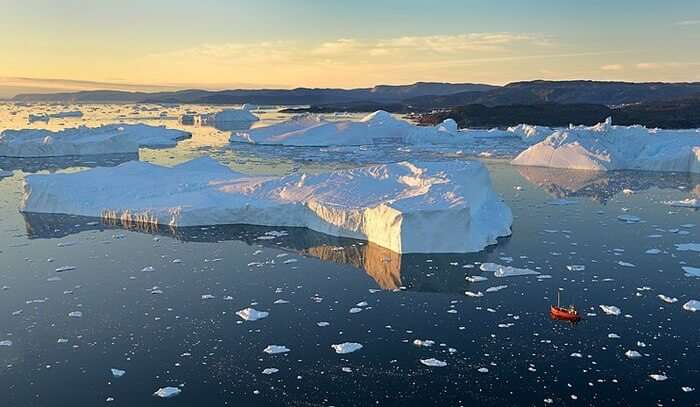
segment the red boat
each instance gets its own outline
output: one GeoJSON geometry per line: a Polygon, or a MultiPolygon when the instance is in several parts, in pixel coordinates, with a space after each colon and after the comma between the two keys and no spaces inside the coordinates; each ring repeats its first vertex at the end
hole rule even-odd
{"type": "Polygon", "coordinates": [[[560,320],[564,320],[572,322],[577,322],[581,320],[580,316],[574,305],[571,305],[567,307],[561,307],[560,305],[559,290],[557,293],[557,305],[551,305],[550,310],[550,315],[552,319],[560,320]]]}

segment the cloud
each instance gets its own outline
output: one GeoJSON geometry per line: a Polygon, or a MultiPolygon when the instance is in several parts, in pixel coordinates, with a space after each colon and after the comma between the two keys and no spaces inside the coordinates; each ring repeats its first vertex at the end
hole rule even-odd
{"type": "Polygon", "coordinates": [[[656,63],[640,63],[636,64],[636,66],[637,69],[646,70],[653,70],[658,69],[662,66],[660,64],[656,63]]]}
{"type": "Polygon", "coordinates": [[[529,34],[505,33],[468,33],[470,34],[450,35],[407,36],[384,40],[380,40],[377,45],[377,48],[386,49],[408,49],[420,51],[429,51],[439,53],[460,53],[468,51],[485,51],[504,50],[513,45],[518,44],[526,44],[545,45],[549,44],[548,40],[529,34]]]}
{"type": "Polygon", "coordinates": [[[620,64],[608,64],[600,67],[601,70],[604,71],[622,71],[624,68],[624,66],[620,64]]]}
{"type": "Polygon", "coordinates": [[[676,22],[675,25],[681,26],[700,25],[700,19],[696,19],[698,20],[685,20],[676,22]]]}
{"type": "Polygon", "coordinates": [[[315,55],[328,56],[332,56],[345,54],[349,52],[357,50],[365,47],[365,45],[354,39],[337,39],[339,40],[328,42],[324,42],[319,46],[311,50],[311,54],[315,55]]]}

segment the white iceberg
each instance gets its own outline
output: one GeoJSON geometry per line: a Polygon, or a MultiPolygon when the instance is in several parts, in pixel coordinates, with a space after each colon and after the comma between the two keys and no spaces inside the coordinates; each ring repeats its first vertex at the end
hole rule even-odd
{"type": "Polygon", "coordinates": [[[599,306],[603,312],[607,315],[619,316],[621,314],[621,310],[617,307],[612,305],[599,305],[599,306]]]}
{"type": "Polygon", "coordinates": [[[234,171],[210,158],[204,157],[171,168],[136,161],[109,168],[97,168],[70,174],[31,175],[26,177],[22,212],[67,214],[120,220],[124,223],[169,225],[173,227],[224,224],[250,224],[268,226],[306,227],[325,234],[367,240],[398,253],[448,253],[481,251],[486,245],[495,244],[498,237],[509,235],[513,214],[492,189],[488,171],[481,163],[474,161],[459,161],[435,163],[398,163],[316,174],[295,174],[283,177],[248,176],[234,171]]]}
{"type": "Polygon", "coordinates": [[[126,372],[127,371],[119,369],[113,368],[111,370],[113,377],[118,378],[122,377],[126,372]]]}
{"type": "Polygon", "coordinates": [[[176,387],[163,387],[165,388],[160,388],[155,392],[153,394],[154,396],[162,398],[171,398],[176,396],[180,394],[182,390],[176,387]]]}
{"type": "Polygon", "coordinates": [[[663,203],[670,206],[679,207],[696,208],[700,208],[700,199],[696,198],[688,198],[683,200],[669,201],[664,201],[663,203]]]}
{"type": "Polygon", "coordinates": [[[522,276],[531,275],[539,275],[540,273],[531,269],[500,265],[495,263],[484,263],[480,265],[480,270],[488,272],[493,272],[495,277],[501,278],[506,277],[522,276]]]}
{"type": "Polygon", "coordinates": [[[668,171],[700,173],[700,130],[669,130],[651,129],[641,126],[613,126],[610,119],[591,127],[579,126],[555,131],[550,136],[519,154],[511,163],[515,165],[519,165],[600,171],[627,170],[668,171]]]}
{"type": "Polygon", "coordinates": [[[139,124],[116,124],[92,128],[84,126],[66,129],[57,132],[41,129],[3,130],[0,134],[0,156],[17,157],[41,157],[110,154],[136,154],[141,147],[160,148],[174,147],[178,141],[191,137],[190,133],[178,130],[139,124]]]}
{"type": "Polygon", "coordinates": [[[219,112],[212,114],[203,115],[199,118],[203,124],[220,124],[258,121],[259,119],[256,115],[250,112],[250,105],[245,105],[240,109],[225,109],[219,112]]]}
{"type": "Polygon", "coordinates": [[[682,266],[683,271],[685,272],[685,276],[688,277],[700,277],[700,268],[696,267],[688,266],[682,266]]]}
{"type": "Polygon", "coordinates": [[[684,304],[682,305],[683,309],[688,311],[695,312],[699,310],[700,310],[700,301],[698,300],[690,300],[684,304]]]}
{"type": "Polygon", "coordinates": [[[262,351],[268,354],[273,354],[286,353],[290,351],[290,349],[285,346],[279,345],[269,345],[262,351]]]}
{"type": "Polygon", "coordinates": [[[443,361],[434,358],[431,358],[427,359],[421,359],[420,361],[423,365],[431,367],[443,367],[447,366],[447,363],[443,361]]]}
{"type": "Polygon", "coordinates": [[[683,244],[675,244],[677,252],[678,251],[689,251],[700,252],[700,243],[685,243],[683,244]]]}
{"type": "Polygon", "coordinates": [[[236,312],[236,314],[242,319],[248,321],[256,321],[260,319],[266,318],[270,313],[263,311],[259,311],[252,308],[246,308],[236,312]]]}
{"type": "Polygon", "coordinates": [[[364,346],[360,344],[352,342],[343,342],[345,343],[331,345],[331,346],[335,351],[338,354],[345,354],[354,352],[362,348],[364,346]]]}
{"type": "MultiPolygon", "coordinates": [[[[321,116],[313,115],[301,115],[284,122],[265,127],[233,133],[229,141],[269,145],[306,146],[355,146],[390,143],[416,145],[425,144],[455,144],[466,143],[470,141],[468,135],[457,130],[457,126],[453,119],[448,119],[436,126],[417,126],[395,117],[384,111],[377,111],[358,121],[354,120],[330,121],[321,116]]],[[[472,132],[480,134],[486,131],[475,130],[472,132]]]]}

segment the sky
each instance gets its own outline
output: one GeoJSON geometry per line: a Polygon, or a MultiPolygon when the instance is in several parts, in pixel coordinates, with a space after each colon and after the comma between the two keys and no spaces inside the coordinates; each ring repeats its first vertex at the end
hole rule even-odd
{"type": "Polygon", "coordinates": [[[541,79],[580,79],[646,81],[700,81],[700,1],[696,0],[555,0],[449,0],[429,1],[407,0],[299,0],[295,1],[181,0],[0,0],[0,98],[23,91],[56,91],[90,89],[160,90],[190,88],[220,89],[224,88],[365,87],[381,84],[401,84],[426,81],[504,84],[513,81],[541,79]]]}

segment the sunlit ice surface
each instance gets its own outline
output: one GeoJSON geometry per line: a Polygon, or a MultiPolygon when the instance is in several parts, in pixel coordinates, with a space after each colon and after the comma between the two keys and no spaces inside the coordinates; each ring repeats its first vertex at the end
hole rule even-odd
{"type": "MultiPolygon", "coordinates": [[[[218,111],[218,106],[148,106],[149,112],[131,105],[80,105],[84,118],[51,119],[48,123],[26,123],[27,112],[74,110],[72,106],[2,106],[0,128],[59,128],[129,121],[186,129],[194,136],[169,150],[142,149],[137,156],[64,157],[53,159],[0,159],[0,168],[13,173],[0,179],[0,370],[3,386],[3,405],[116,405],[161,405],[153,393],[170,385],[182,391],[166,403],[174,405],[358,405],[509,405],[630,404],[697,405],[698,321],[699,314],[683,309],[683,304],[700,296],[700,278],[689,276],[684,267],[700,268],[700,256],[691,244],[700,242],[698,210],[664,205],[700,193],[698,175],[664,173],[570,171],[511,166],[498,158],[512,155],[501,143],[479,148],[493,152],[487,162],[495,188],[514,212],[513,235],[477,254],[400,255],[366,242],[331,237],[303,229],[238,225],[174,229],[68,216],[19,214],[23,177],[30,173],[76,171],[138,159],[169,165],[208,154],[242,172],[284,174],[293,171],[318,171],[407,158],[466,159],[480,154],[444,148],[415,152],[400,146],[329,148],[280,148],[228,144],[229,130],[179,124],[177,117],[187,111],[218,111]],[[575,304],[584,319],[576,325],[551,320],[548,313],[560,288],[563,305],[575,304]],[[479,269],[483,262],[530,269],[539,275],[500,278],[479,269]],[[235,313],[248,307],[270,314],[256,321],[245,320],[235,313]],[[353,353],[339,354],[330,346],[349,342],[363,345],[353,353]],[[268,345],[286,346],[288,352],[266,354],[268,345]],[[606,315],[600,305],[619,307],[620,315],[606,315]]],[[[271,109],[260,112],[259,127],[290,117],[271,109]]]]}

